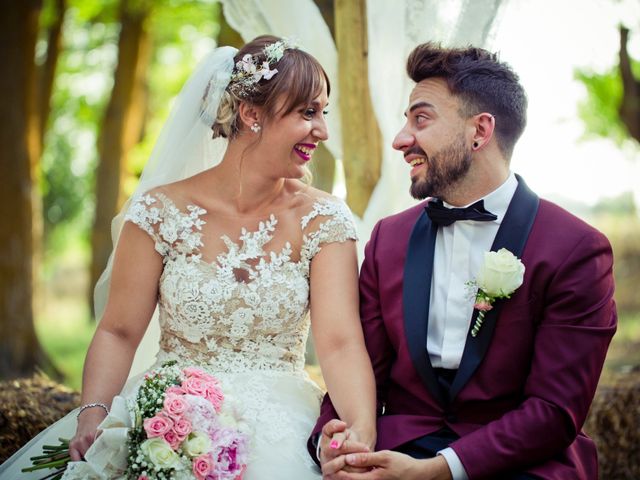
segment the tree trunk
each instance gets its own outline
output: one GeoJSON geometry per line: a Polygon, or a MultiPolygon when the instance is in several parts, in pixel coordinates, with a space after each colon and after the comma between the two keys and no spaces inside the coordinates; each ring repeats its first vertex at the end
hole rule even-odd
{"type": "Polygon", "coordinates": [[[114,85],[102,124],[98,144],[99,160],[96,177],[96,210],[92,234],[92,252],[91,277],[89,297],[92,305],[92,295],[94,286],[105,267],[112,248],[111,235],[111,221],[121,207],[124,199],[122,187],[127,154],[139,140],[145,117],[146,76],[150,55],[150,37],[146,29],[146,23],[151,3],[132,0],[123,0],[120,9],[121,29],[118,44],[118,62],[114,75],[114,85]]]}
{"type": "Polygon", "coordinates": [[[323,143],[320,143],[316,151],[313,156],[313,160],[310,165],[313,176],[312,186],[332,194],[334,184],[335,172],[335,160],[332,154],[323,143]]]}
{"type": "MultiPolygon", "coordinates": [[[[311,169],[313,174],[313,186],[329,193],[333,191],[336,164],[335,159],[329,150],[321,143],[320,146],[314,154],[314,159],[311,165],[311,169]]],[[[334,10],[334,0],[313,0],[320,11],[323,18],[327,24],[332,36],[335,41],[335,34],[334,21],[335,17],[334,10]]]]}
{"type": "Polygon", "coordinates": [[[620,30],[620,39],[619,68],[623,84],[623,98],[619,109],[620,117],[627,129],[629,133],[636,141],[640,142],[640,83],[635,77],[632,70],[631,61],[627,49],[629,30],[621,25],[620,30]]]}
{"type": "Polygon", "coordinates": [[[334,4],[334,0],[314,0],[314,2],[318,8],[330,31],[332,36],[335,41],[335,21],[334,4]]]}
{"type": "Polygon", "coordinates": [[[45,61],[42,66],[38,69],[38,91],[39,127],[40,149],[42,150],[43,141],[47,126],[51,107],[51,98],[56,69],[62,44],[62,29],[64,18],[66,11],[66,0],[56,0],[56,17],[53,23],[49,27],[47,33],[47,52],[45,61]]]}
{"type": "Polygon", "coordinates": [[[381,172],[382,154],[381,136],[373,110],[368,82],[368,47],[366,15],[366,0],[335,0],[335,34],[339,60],[340,111],[342,123],[344,165],[347,190],[347,202],[354,213],[362,218],[374,188],[379,180],[381,172]]]}
{"type": "Polygon", "coordinates": [[[35,240],[39,237],[38,222],[33,222],[41,215],[40,200],[37,189],[37,163],[39,159],[39,123],[36,100],[35,44],[38,32],[38,21],[42,2],[37,0],[25,0],[6,7],[0,18],[0,56],[4,63],[4,74],[0,76],[0,90],[6,96],[0,104],[0,145],[0,168],[4,176],[3,187],[0,191],[0,309],[0,378],[12,378],[32,374],[37,366],[47,369],[51,366],[38,342],[34,327],[33,297],[36,265],[33,258],[35,240]]]}

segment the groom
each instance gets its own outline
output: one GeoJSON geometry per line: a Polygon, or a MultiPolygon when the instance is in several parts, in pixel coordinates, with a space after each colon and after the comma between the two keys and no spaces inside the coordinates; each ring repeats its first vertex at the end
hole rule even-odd
{"type": "MultiPolygon", "coordinates": [[[[520,177],[510,172],[509,164],[514,146],[525,126],[526,96],[516,74],[495,55],[479,48],[447,49],[424,43],[411,52],[407,66],[409,75],[416,83],[406,111],[407,122],[393,142],[411,168],[411,194],[423,203],[377,223],[367,244],[360,277],[361,319],[376,378],[379,411],[376,453],[363,452],[354,435],[337,449],[330,446],[331,435],[344,429],[327,395],[309,447],[319,440],[319,455],[325,479],[442,479],[597,479],[596,446],[581,430],[597,385],[607,349],[616,327],[616,313],[613,298],[612,255],[609,243],[602,234],[559,207],[535,195],[520,177]],[[476,280],[487,251],[508,250],[524,264],[524,280],[509,297],[493,301],[480,326],[468,282],[476,280]]],[[[513,260],[497,268],[514,266],[513,260]]]]}

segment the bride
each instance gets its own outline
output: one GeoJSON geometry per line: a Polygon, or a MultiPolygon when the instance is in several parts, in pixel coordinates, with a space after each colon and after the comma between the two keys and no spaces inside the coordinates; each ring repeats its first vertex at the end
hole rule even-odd
{"type": "Polygon", "coordinates": [[[219,378],[240,405],[244,418],[251,428],[250,459],[243,479],[314,479],[320,476],[305,445],[318,414],[321,391],[303,371],[305,344],[310,325],[323,373],[333,404],[356,438],[372,447],[375,442],[374,379],[359,323],[355,229],[349,210],[341,201],[306,184],[307,166],[319,142],[328,139],[324,116],[330,88],[327,76],[315,58],[276,37],[262,35],[238,50],[222,46],[205,59],[184,87],[141,178],[140,186],[121,216],[114,221],[115,232],[121,229],[112,261],[97,289],[97,301],[108,286],[107,304],[88,351],[83,374],[82,407],[47,429],[0,467],[1,478],[31,478],[19,472],[45,443],[69,436],[72,461],[63,478],[119,478],[124,474],[117,461],[126,455],[126,434],[110,435],[108,411],[115,396],[134,397],[142,376],[127,378],[137,348],[157,307],[161,336],[153,369],[172,359],[185,366],[197,365],[219,378]]]}

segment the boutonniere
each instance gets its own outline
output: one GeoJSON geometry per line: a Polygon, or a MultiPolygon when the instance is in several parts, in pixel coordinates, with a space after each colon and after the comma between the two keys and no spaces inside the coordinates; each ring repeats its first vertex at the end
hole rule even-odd
{"type": "Polygon", "coordinates": [[[471,336],[476,337],[482,325],[486,312],[492,309],[496,299],[503,298],[508,298],[522,285],[525,268],[524,264],[509,250],[503,248],[498,251],[484,252],[484,262],[475,281],[470,281],[466,285],[477,289],[474,308],[479,311],[471,331],[471,336]]]}

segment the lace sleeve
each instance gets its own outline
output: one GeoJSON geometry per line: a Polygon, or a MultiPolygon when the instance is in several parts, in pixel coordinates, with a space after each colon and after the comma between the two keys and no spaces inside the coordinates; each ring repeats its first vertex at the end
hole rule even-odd
{"type": "Polygon", "coordinates": [[[162,193],[147,193],[133,198],[130,206],[125,217],[125,221],[130,221],[149,234],[154,241],[156,251],[165,258],[180,254],[194,254],[201,245],[202,227],[205,222],[199,217],[207,211],[194,205],[188,205],[185,213],[178,209],[171,199],[162,193]]]}
{"type": "Polygon", "coordinates": [[[169,245],[164,239],[161,233],[160,226],[162,223],[162,215],[163,207],[158,199],[154,194],[146,193],[132,198],[131,202],[124,219],[125,222],[129,221],[134,224],[147,233],[154,241],[156,251],[165,257],[169,250],[169,245]]]}
{"type": "Polygon", "coordinates": [[[356,227],[351,212],[344,203],[336,199],[324,199],[317,201],[314,205],[313,210],[301,220],[303,231],[307,230],[304,236],[304,244],[307,254],[310,259],[314,257],[321,249],[326,244],[337,242],[344,242],[348,240],[357,240],[356,227]]]}

